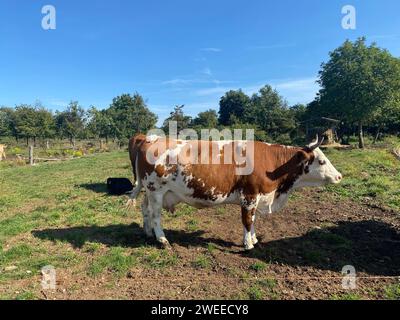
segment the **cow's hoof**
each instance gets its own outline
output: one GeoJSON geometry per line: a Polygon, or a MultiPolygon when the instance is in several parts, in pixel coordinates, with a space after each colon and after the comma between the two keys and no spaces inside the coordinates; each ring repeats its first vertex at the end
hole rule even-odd
{"type": "Polygon", "coordinates": [[[162,237],[158,239],[158,241],[162,247],[162,248],[167,249],[168,249],[172,248],[169,242],[165,237],[162,237]]]}
{"type": "Polygon", "coordinates": [[[253,248],[254,250],[254,245],[252,244],[248,244],[246,245],[245,243],[244,249],[247,253],[248,252],[252,250],[253,248]]]}

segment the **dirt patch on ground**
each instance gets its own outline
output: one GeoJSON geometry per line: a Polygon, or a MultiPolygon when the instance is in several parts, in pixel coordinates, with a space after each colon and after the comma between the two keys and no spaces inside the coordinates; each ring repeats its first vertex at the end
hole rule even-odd
{"type": "MultiPolygon", "coordinates": [[[[57,290],[42,292],[40,288],[40,276],[37,276],[36,289],[43,298],[52,299],[258,299],[304,299],[361,298],[374,299],[385,298],[387,286],[399,283],[400,269],[400,214],[393,211],[361,205],[351,201],[337,201],[333,198],[327,199],[324,191],[304,191],[279,214],[257,217],[256,230],[260,243],[252,252],[244,252],[242,245],[242,227],[238,206],[228,206],[217,209],[196,210],[191,215],[197,226],[191,230],[178,228],[171,222],[177,218],[165,217],[165,234],[173,246],[168,255],[176,255],[176,264],[162,268],[149,268],[139,265],[132,268],[121,277],[117,277],[111,272],[105,272],[95,277],[88,276],[85,271],[76,268],[59,270],[57,277],[57,290]],[[353,265],[357,273],[357,290],[342,289],[342,268],[346,265],[353,265]]],[[[143,243],[143,234],[140,224],[98,227],[95,233],[90,227],[78,231],[87,235],[86,240],[113,246],[135,247],[143,243]],[[112,233],[120,230],[129,235],[129,240],[113,238],[112,233]]],[[[29,279],[17,281],[13,284],[13,291],[33,282],[29,279]]],[[[55,238],[66,239],[74,230],[66,228],[57,234],[55,238]]],[[[150,239],[146,244],[157,246],[150,239]]],[[[71,243],[75,250],[81,250],[71,243]]]]}

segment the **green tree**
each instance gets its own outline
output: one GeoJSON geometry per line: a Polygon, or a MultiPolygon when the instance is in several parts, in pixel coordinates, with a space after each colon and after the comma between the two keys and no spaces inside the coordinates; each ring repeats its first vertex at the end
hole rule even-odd
{"type": "Polygon", "coordinates": [[[129,94],[123,94],[115,98],[110,106],[106,111],[106,115],[110,117],[112,125],[111,129],[113,137],[121,139],[127,139],[137,133],[141,132],[145,133],[150,129],[154,127],[157,121],[157,116],[149,110],[142,96],[136,93],[133,96],[129,94]]]}
{"type": "Polygon", "coordinates": [[[37,128],[36,133],[36,137],[43,139],[53,138],[56,132],[54,116],[53,116],[52,112],[42,107],[38,108],[40,109],[36,109],[35,125],[37,128]]]}
{"type": "Polygon", "coordinates": [[[236,90],[238,91],[231,90],[224,95],[220,100],[219,105],[219,123],[225,126],[230,125],[238,121],[236,119],[243,119],[243,116],[250,103],[250,98],[241,90],[236,90]]]}
{"type": "Polygon", "coordinates": [[[171,112],[169,117],[164,121],[163,125],[163,129],[165,133],[167,133],[169,129],[169,122],[172,121],[176,121],[177,123],[177,127],[178,133],[182,130],[190,127],[192,122],[192,118],[189,116],[184,114],[183,107],[184,109],[184,105],[179,105],[175,106],[173,111],[171,112]]]}
{"type": "Polygon", "coordinates": [[[375,134],[374,143],[376,143],[380,136],[382,132],[387,132],[397,134],[400,132],[400,99],[396,97],[391,104],[387,104],[378,109],[374,114],[372,118],[373,119],[372,124],[373,129],[375,129],[375,134]]]}
{"type": "Polygon", "coordinates": [[[85,126],[85,118],[84,120],[85,113],[84,109],[79,105],[77,101],[72,101],[69,105],[65,111],[57,113],[55,119],[58,134],[62,138],[67,137],[74,148],[75,146],[75,139],[84,132],[85,126]]]}
{"type": "Polygon", "coordinates": [[[335,116],[351,123],[356,123],[358,127],[359,147],[364,149],[363,126],[374,120],[373,117],[383,107],[387,108],[392,105],[394,97],[400,91],[400,62],[387,51],[380,48],[374,43],[367,47],[366,38],[361,38],[354,42],[347,41],[337,49],[330,53],[330,60],[326,63],[322,63],[319,82],[322,88],[319,93],[319,102],[322,109],[331,116],[335,116]]]}
{"type": "Polygon", "coordinates": [[[106,110],[97,110],[93,105],[88,112],[88,117],[89,119],[87,127],[90,136],[98,138],[105,138],[107,143],[110,137],[113,137],[115,132],[116,132],[114,123],[112,118],[106,110]]]}
{"type": "Polygon", "coordinates": [[[216,111],[212,109],[203,112],[200,112],[193,120],[193,125],[194,127],[203,128],[216,128],[218,124],[218,116],[216,111]]]}
{"type": "Polygon", "coordinates": [[[294,113],[290,111],[287,104],[277,91],[270,86],[267,85],[260,89],[258,93],[253,95],[249,105],[244,114],[244,118],[247,123],[254,123],[270,137],[275,141],[281,143],[290,143],[291,141],[290,135],[296,127],[294,116],[294,113]]]}
{"type": "Polygon", "coordinates": [[[0,136],[10,136],[14,135],[13,132],[13,118],[14,110],[11,108],[5,107],[1,107],[0,110],[0,136]]]}
{"type": "Polygon", "coordinates": [[[15,136],[18,138],[22,138],[26,139],[27,146],[29,143],[29,139],[37,137],[39,133],[39,129],[37,125],[36,110],[35,108],[29,105],[20,105],[16,106],[12,121],[12,125],[15,131],[15,136]]]}

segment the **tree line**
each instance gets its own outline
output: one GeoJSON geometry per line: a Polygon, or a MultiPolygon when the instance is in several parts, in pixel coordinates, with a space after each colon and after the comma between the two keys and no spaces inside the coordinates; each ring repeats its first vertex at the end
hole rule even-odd
{"type": "Polygon", "coordinates": [[[81,107],[77,101],[72,101],[64,111],[56,111],[55,113],[45,108],[39,103],[33,105],[19,105],[14,108],[4,107],[0,108],[0,136],[11,136],[18,140],[25,139],[27,144],[31,141],[35,144],[37,139],[50,139],[54,138],[67,139],[75,146],[75,139],[88,139],[101,138],[107,141],[110,139],[117,140],[126,140],[136,132],[145,132],[154,127],[157,121],[157,116],[149,110],[145,103],[144,99],[138,94],[123,94],[113,99],[111,106],[104,110],[99,110],[93,106],[86,111],[81,107]]]}
{"type": "MultiPolygon", "coordinates": [[[[191,128],[198,130],[205,128],[251,128],[255,130],[256,139],[286,144],[295,143],[302,143],[305,138],[309,127],[323,128],[328,126],[324,119],[336,119],[336,128],[340,141],[346,143],[351,135],[357,135],[360,149],[364,147],[364,136],[365,132],[378,138],[383,134],[400,134],[400,59],[391,55],[387,50],[379,48],[374,42],[368,46],[364,37],[353,42],[347,41],[329,54],[329,61],[321,65],[318,82],[321,88],[313,101],[306,105],[289,106],[285,99],[269,85],[264,86],[256,93],[250,96],[240,90],[232,90],[225,93],[219,101],[219,110],[211,109],[201,112],[195,118],[184,113],[184,105],[175,106],[169,117],[164,122],[162,128],[168,131],[168,121],[175,120],[178,124],[178,129],[191,128]]],[[[150,111],[142,96],[137,94],[124,94],[114,98],[109,108],[102,110],[92,107],[86,111],[76,102],[71,102],[66,110],[53,113],[38,103],[34,105],[19,105],[14,108],[0,107],[0,136],[11,136],[18,140],[25,138],[28,144],[30,140],[54,138],[69,139],[73,146],[75,138],[94,138],[126,140],[134,134],[154,128],[158,120],[157,115],[150,111]]]]}

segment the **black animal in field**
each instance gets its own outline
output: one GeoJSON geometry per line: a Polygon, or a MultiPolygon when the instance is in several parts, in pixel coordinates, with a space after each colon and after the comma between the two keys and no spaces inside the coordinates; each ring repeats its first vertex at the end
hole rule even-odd
{"type": "Polygon", "coordinates": [[[109,194],[116,195],[121,195],[125,194],[133,189],[133,186],[130,180],[126,178],[108,178],[107,181],[107,189],[109,194]]]}

